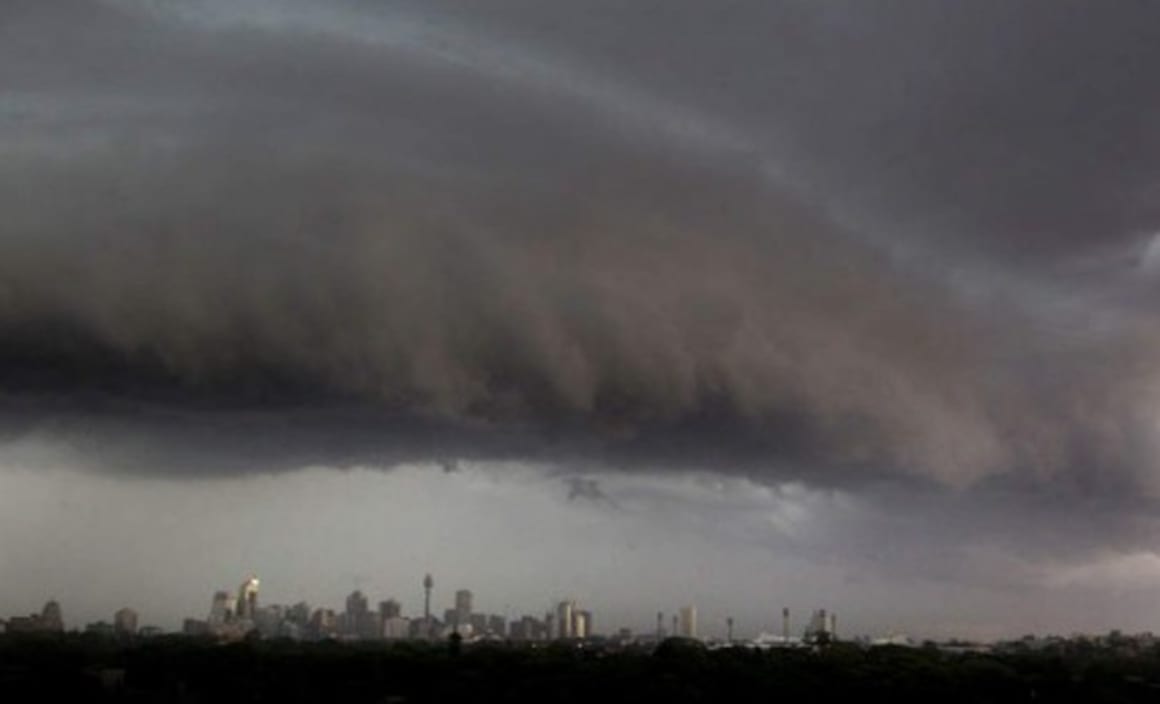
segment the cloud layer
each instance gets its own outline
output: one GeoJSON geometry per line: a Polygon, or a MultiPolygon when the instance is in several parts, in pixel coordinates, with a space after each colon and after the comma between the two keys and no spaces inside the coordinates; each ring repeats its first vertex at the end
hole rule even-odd
{"type": "Polygon", "coordinates": [[[0,413],[7,439],[72,446],[80,460],[133,471],[220,472],[448,458],[519,459],[616,467],[701,468],[835,485],[898,475],[964,487],[988,481],[1129,495],[1154,489],[1157,397],[1154,271],[1145,254],[1160,223],[1160,143],[1150,129],[1160,115],[1149,67],[1160,64],[1155,11],[1143,3],[1099,9],[1088,3],[979,3],[952,8],[901,2],[874,9],[819,3],[724,2],[707,23],[703,3],[585,3],[567,8],[528,2],[466,3],[124,3],[9,3],[0,14],[0,413]]]}

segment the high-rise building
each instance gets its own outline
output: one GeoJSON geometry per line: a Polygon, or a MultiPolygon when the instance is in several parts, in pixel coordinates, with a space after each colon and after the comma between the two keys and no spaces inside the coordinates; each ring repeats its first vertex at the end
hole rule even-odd
{"type": "Polygon", "coordinates": [[[232,621],[236,612],[236,600],[227,591],[217,591],[214,595],[208,620],[209,627],[216,627],[221,626],[232,621]]]}
{"type": "Polygon", "coordinates": [[[529,615],[524,615],[518,620],[513,620],[510,625],[509,630],[509,636],[511,640],[518,641],[535,641],[544,640],[550,638],[550,624],[529,615]]]}
{"type": "Polygon", "coordinates": [[[253,621],[257,612],[258,602],[259,580],[255,576],[251,576],[240,585],[238,592],[236,617],[241,620],[253,621]]]}
{"type": "Polygon", "coordinates": [[[384,620],[401,616],[401,606],[399,602],[393,599],[389,599],[379,603],[379,612],[384,620]]]}
{"type": "Polygon", "coordinates": [[[44,606],[40,618],[40,628],[45,631],[60,632],[64,630],[62,611],[58,602],[54,600],[50,600],[44,606]]]}
{"type": "Polygon", "coordinates": [[[410,631],[410,620],[396,615],[384,618],[383,623],[383,637],[391,640],[408,638],[410,631]]]}
{"type": "Polygon", "coordinates": [[[679,623],[677,631],[678,635],[685,638],[697,638],[697,614],[695,606],[686,606],[679,609],[679,623]]]}
{"type": "Polygon", "coordinates": [[[463,589],[456,591],[455,598],[455,610],[454,621],[450,624],[456,628],[470,624],[472,612],[472,594],[470,590],[463,589]]]}
{"type": "Polygon", "coordinates": [[[295,604],[287,610],[285,617],[287,621],[304,629],[309,623],[311,614],[311,609],[308,603],[303,601],[295,604]]]}
{"type": "Polygon", "coordinates": [[[368,610],[358,622],[356,627],[358,637],[365,639],[382,639],[384,618],[376,611],[368,610]]]}
{"type": "Polygon", "coordinates": [[[573,614],[573,619],[572,634],[574,638],[581,639],[588,638],[590,634],[589,627],[589,612],[580,610],[576,610],[573,614]]]}
{"type": "Polygon", "coordinates": [[[115,631],[118,635],[127,636],[133,635],[137,633],[138,625],[138,614],[133,610],[129,608],[123,608],[115,612],[113,626],[115,631]]]}
{"type": "Polygon", "coordinates": [[[830,628],[831,622],[825,609],[819,609],[813,613],[806,629],[806,639],[811,641],[830,636],[830,628]]]}
{"type": "Polygon", "coordinates": [[[360,635],[368,612],[368,599],[360,590],[356,590],[346,597],[346,606],[342,621],[344,632],[349,635],[360,635]]]}
{"type": "Polygon", "coordinates": [[[573,614],[575,610],[575,601],[568,600],[560,602],[557,607],[555,617],[555,621],[557,629],[556,638],[566,639],[574,637],[573,628],[574,627],[573,614]]]}
{"type": "Polygon", "coordinates": [[[481,613],[473,613],[470,617],[469,622],[471,635],[484,635],[488,630],[488,615],[481,613]]]}
{"type": "Polygon", "coordinates": [[[331,638],[337,634],[337,619],[335,614],[332,610],[319,608],[313,613],[310,622],[309,632],[314,638],[321,639],[331,638]]]}
{"type": "Polygon", "coordinates": [[[533,617],[524,615],[521,619],[511,621],[508,631],[508,637],[514,641],[521,641],[532,640],[532,634],[534,628],[532,624],[535,620],[533,617]]]}
{"type": "Polygon", "coordinates": [[[381,637],[383,617],[380,612],[370,611],[367,597],[359,589],[349,595],[346,600],[346,608],[340,620],[340,630],[344,635],[366,639],[376,639],[381,637]]]}

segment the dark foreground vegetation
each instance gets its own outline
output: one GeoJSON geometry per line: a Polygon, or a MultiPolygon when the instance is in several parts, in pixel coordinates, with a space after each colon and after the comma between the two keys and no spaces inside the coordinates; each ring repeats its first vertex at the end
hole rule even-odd
{"type": "Polygon", "coordinates": [[[593,649],[560,643],[536,648],[497,645],[454,648],[449,646],[272,642],[250,642],[225,645],[179,637],[124,643],[76,635],[44,637],[0,636],[0,701],[133,702],[451,702],[455,701],[568,702],[803,702],[807,701],[962,702],[1097,702],[1160,701],[1160,648],[1126,655],[1102,648],[1015,649],[1001,654],[950,654],[933,648],[861,647],[836,644],[814,650],[707,649],[693,642],[671,640],[653,649],[593,649]]]}

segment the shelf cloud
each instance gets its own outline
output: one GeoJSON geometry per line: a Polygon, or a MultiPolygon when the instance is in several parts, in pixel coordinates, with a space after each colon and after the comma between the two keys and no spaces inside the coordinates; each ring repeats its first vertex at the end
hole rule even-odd
{"type": "Polygon", "coordinates": [[[984,481],[1129,495],[1155,491],[1158,378],[1153,237],[1160,228],[1160,100],[1147,69],[1160,63],[1156,10],[1142,3],[1090,10],[1089,3],[979,3],[950,7],[903,1],[870,8],[811,3],[723,2],[707,27],[702,3],[584,3],[567,7],[531,2],[326,3],[7,3],[0,17],[0,430],[9,443],[59,444],[110,470],[198,475],[346,464],[504,459],[623,469],[694,469],[842,487],[884,477],[970,488],[984,481]]]}

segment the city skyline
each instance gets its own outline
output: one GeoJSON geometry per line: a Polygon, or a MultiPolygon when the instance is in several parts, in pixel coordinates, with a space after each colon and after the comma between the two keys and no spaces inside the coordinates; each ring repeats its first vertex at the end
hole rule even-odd
{"type": "MultiPolygon", "coordinates": [[[[783,606],[783,631],[779,636],[762,629],[749,637],[737,638],[732,617],[727,618],[726,637],[705,636],[698,629],[697,606],[683,605],[672,614],[672,628],[665,628],[663,611],[657,612],[657,629],[640,633],[623,624],[604,632],[596,628],[592,610],[574,598],[561,601],[540,618],[531,612],[494,614],[472,610],[473,593],[466,588],[455,589],[453,605],[441,621],[431,615],[429,598],[435,582],[430,572],[423,577],[424,605],[422,611],[407,612],[395,596],[379,601],[377,610],[370,608],[369,596],[359,588],[347,595],[342,611],[302,600],[291,603],[266,603],[260,599],[260,579],[252,574],[242,581],[234,596],[228,588],[215,591],[205,618],[186,616],[179,630],[167,630],[152,624],[139,625],[140,614],[129,606],[118,608],[110,622],[101,620],[85,623],[83,632],[118,637],[154,636],[168,633],[196,637],[210,637],[227,643],[257,636],[264,639],[378,641],[413,640],[439,642],[455,637],[468,641],[549,642],[555,640],[601,640],[656,644],[669,637],[732,643],[752,642],[796,645],[816,642],[820,633],[836,638],[836,615],[823,609],[816,610],[798,636],[789,634],[789,609],[783,606]]],[[[68,624],[59,600],[49,599],[39,613],[0,618],[0,634],[80,632],[82,628],[68,624]]],[[[914,643],[907,635],[891,633],[879,640],[904,638],[906,643],[914,643]]],[[[871,643],[872,638],[862,633],[858,638],[871,643]]]]}
{"type": "MultiPolygon", "coordinates": [[[[848,632],[871,634],[906,632],[914,637],[995,639],[1025,634],[1150,630],[1138,617],[1149,609],[1150,584],[1106,595],[1104,609],[1087,608],[1093,597],[1089,584],[1057,585],[1055,592],[1075,591],[1076,603],[1053,611],[1048,603],[1023,605],[1018,592],[1008,592],[1009,607],[1023,606],[1015,616],[986,626],[1005,606],[990,608],[969,602],[980,593],[945,587],[933,593],[913,590],[905,608],[894,608],[881,580],[850,581],[845,570],[819,571],[796,549],[770,553],[728,531],[718,544],[695,516],[670,513],[671,495],[653,496],[656,487],[637,477],[606,477],[601,486],[619,505],[600,500],[604,541],[591,545],[628,577],[610,582],[577,559],[550,549],[536,553],[539,544],[558,545],[554,532],[592,526],[592,505],[568,498],[571,482],[546,479],[508,483],[509,474],[466,463],[455,474],[439,473],[434,493],[426,466],[387,474],[359,469],[345,483],[359,495],[346,494],[347,525],[323,525],[302,513],[287,533],[286,511],[309,501],[327,471],[300,478],[301,496],[285,478],[225,483],[238,506],[279,486],[284,498],[255,524],[256,515],[239,512],[180,549],[185,559],[163,574],[151,567],[174,549],[168,536],[154,545],[135,532],[122,535],[148,548],[110,570],[91,561],[101,546],[73,537],[74,551],[64,560],[46,562],[35,552],[0,550],[11,568],[35,576],[19,596],[10,585],[1,596],[0,613],[17,614],[39,610],[48,594],[74,605],[71,613],[84,622],[106,619],[144,579],[158,586],[156,602],[133,606],[151,623],[176,631],[184,617],[201,612],[207,596],[201,590],[208,570],[268,574],[271,599],[340,605],[354,588],[400,599],[408,609],[421,610],[423,593],[413,574],[439,570],[451,584],[471,582],[482,609],[500,613],[517,603],[538,604],[533,613],[554,608],[562,598],[579,597],[601,615],[601,628],[617,622],[641,632],[652,631],[658,607],[669,617],[683,604],[697,603],[706,632],[722,636],[726,617],[735,617],[737,629],[781,633],[781,608],[788,605],[797,615],[794,628],[823,603],[846,615],[848,632]],[[439,516],[446,499],[460,506],[475,501],[506,506],[503,522],[509,525],[514,511],[533,509],[527,520],[467,542],[475,555],[495,554],[475,567],[437,557],[458,539],[442,531],[439,516]],[[402,496],[418,513],[397,516],[376,531],[364,523],[368,515],[380,516],[376,496],[402,496]],[[124,587],[98,599],[78,569],[99,571],[105,584],[119,581],[124,587]],[[253,535],[250,548],[211,554],[208,548],[239,532],[253,535]],[[694,563],[678,548],[692,536],[708,549],[694,563]],[[353,561],[326,546],[342,535],[353,561]],[[406,535],[408,539],[385,551],[382,535],[406,535]],[[944,602],[946,592],[964,595],[963,604],[944,602]],[[313,534],[323,540],[315,548],[301,542],[313,534]],[[660,522],[663,531],[642,530],[660,522]],[[261,528],[281,524],[283,532],[261,528]],[[754,579],[758,565],[766,574],[754,579]],[[57,584],[45,594],[44,583],[57,584]],[[362,488],[377,487],[369,496],[362,488]]],[[[197,489],[172,485],[173,504],[152,490],[143,495],[160,504],[153,509],[110,481],[102,491],[84,491],[94,506],[127,497],[140,518],[125,525],[123,517],[104,515],[124,531],[156,520],[195,520],[197,504],[222,495],[222,485],[209,482],[197,489]]],[[[63,505],[69,514],[54,513],[62,492],[53,490],[19,506],[0,497],[0,516],[33,509],[44,519],[101,524],[96,513],[76,514],[72,498],[63,505]]],[[[685,489],[720,500],[721,489],[697,479],[685,489]]],[[[433,615],[453,604],[453,592],[438,593],[433,598],[433,615]]],[[[725,492],[750,503],[755,487],[743,483],[725,492]]],[[[763,520],[781,502],[760,503],[753,520],[763,520]]],[[[63,473],[54,489],[77,490],[71,476],[63,473]]],[[[0,533],[0,547],[13,545],[18,536],[0,533]]],[[[818,519],[800,516],[802,526],[818,519]]]]}

